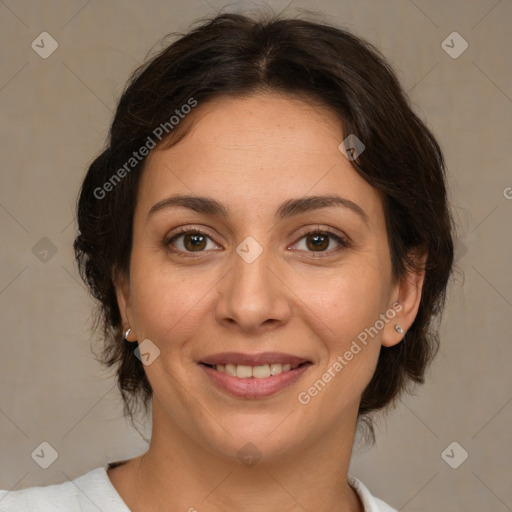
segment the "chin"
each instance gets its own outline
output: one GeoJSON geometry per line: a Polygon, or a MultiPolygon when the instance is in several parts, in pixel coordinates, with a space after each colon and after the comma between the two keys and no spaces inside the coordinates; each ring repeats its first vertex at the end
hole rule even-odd
{"type": "Polygon", "coordinates": [[[230,459],[235,458],[246,465],[252,465],[257,462],[262,463],[268,462],[297,448],[304,436],[291,431],[282,424],[287,414],[262,417],[258,415],[245,414],[245,415],[238,414],[224,422],[220,417],[219,422],[224,428],[217,424],[213,427],[215,431],[207,440],[209,449],[230,459]]]}

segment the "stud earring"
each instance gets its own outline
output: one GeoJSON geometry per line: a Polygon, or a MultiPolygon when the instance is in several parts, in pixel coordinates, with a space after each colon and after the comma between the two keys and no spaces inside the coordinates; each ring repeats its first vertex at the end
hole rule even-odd
{"type": "Polygon", "coordinates": [[[402,327],[398,324],[395,324],[395,330],[399,333],[403,333],[404,331],[402,327]]]}
{"type": "Polygon", "coordinates": [[[127,341],[129,340],[127,339],[131,332],[131,328],[129,328],[125,331],[124,335],[124,339],[127,341]]]}

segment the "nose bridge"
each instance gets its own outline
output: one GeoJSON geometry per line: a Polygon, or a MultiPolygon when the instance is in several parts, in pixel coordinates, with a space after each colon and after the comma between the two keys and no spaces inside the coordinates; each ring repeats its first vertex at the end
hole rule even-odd
{"type": "Polygon", "coordinates": [[[269,245],[264,243],[260,244],[255,238],[249,236],[240,243],[232,255],[232,267],[225,279],[220,282],[218,287],[219,299],[216,312],[218,320],[236,322],[241,329],[253,330],[269,320],[281,322],[287,319],[289,310],[283,288],[276,276],[275,263],[269,245]]]}
{"type": "Polygon", "coordinates": [[[265,247],[252,237],[247,237],[236,249],[236,255],[233,259],[233,272],[236,277],[235,282],[240,282],[241,286],[239,291],[248,291],[259,292],[258,287],[262,290],[268,289],[268,280],[269,276],[267,274],[271,272],[270,265],[272,259],[268,243],[265,247]]]}

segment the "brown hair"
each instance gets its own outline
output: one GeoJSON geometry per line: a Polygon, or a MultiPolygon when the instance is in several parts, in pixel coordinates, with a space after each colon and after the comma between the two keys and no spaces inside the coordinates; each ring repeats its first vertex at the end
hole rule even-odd
{"type": "Polygon", "coordinates": [[[132,344],[123,342],[121,321],[113,281],[116,268],[128,274],[132,239],[132,226],[138,186],[145,160],[130,161],[135,153],[155,137],[158,127],[165,127],[164,144],[186,135],[179,125],[171,127],[170,116],[192,99],[200,104],[221,95],[244,95],[263,90],[299,95],[305,99],[319,102],[338,115],[346,135],[353,134],[365,144],[365,149],[353,163],[355,170],[370,184],[383,193],[387,229],[395,283],[409,269],[417,269],[409,254],[414,248],[422,248],[428,252],[422,296],[417,315],[404,340],[392,347],[381,347],[377,368],[362,396],[358,417],[368,424],[373,435],[369,413],[383,408],[395,400],[411,384],[424,382],[425,371],[437,351],[439,342],[432,320],[441,314],[453,261],[453,226],[447,202],[444,161],[440,147],[429,130],[413,111],[393,71],[379,51],[367,42],[340,28],[312,21],[261,15],[258,19],[234,14],[223,14],[205,21],[170,45],[134,72],[119,102],[111,128],[107,147],[91,164],[82,186],[77,206],[78,234],[73,245],[81,274],[100,306],[100,320],[105,341],[101,362],[107,366],[116,365],[118,385],[123,399],[125,415],[132,419],[136,404],[143,403],[147,412],[152,389],[140,360],[134,356],[132,344]]]}

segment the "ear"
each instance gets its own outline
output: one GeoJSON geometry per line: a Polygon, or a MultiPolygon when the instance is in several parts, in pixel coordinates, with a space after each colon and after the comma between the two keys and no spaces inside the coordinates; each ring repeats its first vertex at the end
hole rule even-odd
{"type": "Polygon", "coordinates": [[[417,249],[409,253],[409,257],[414,261],[416,269],[408,269],[403,278],[395,285],[391,296],[393,300],[389,306],[388,311],[395,311],[396,315],[386,324],[383,332],[381,344],[386,347],[390,347],[395,345],[402,341],[407,331],[413,323],[418,311],[421,299],[425,275],[425,266],[428,254],[425,250],[417,249]],[[399,325],[404,331],[399,333],[394,326],[399,325]]]}
{"type": "Polygon", "coordinates": [[[116,293],[117,301],[121,317],[123,336],[126,329],[130,328],[131,331],[127,339],[129,341],[136,341],[137,339],[131,300],[131,294],[129,278],[126,272],[115,270],[113,277],[113,281],[116,293]]]}

